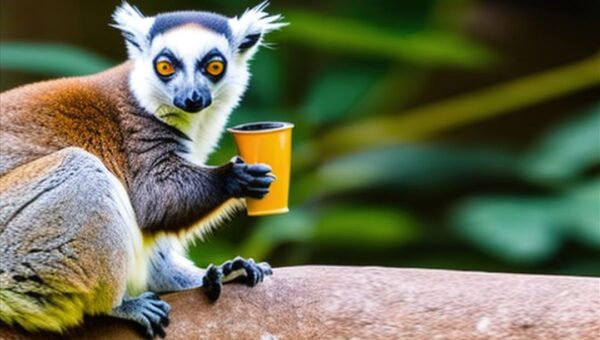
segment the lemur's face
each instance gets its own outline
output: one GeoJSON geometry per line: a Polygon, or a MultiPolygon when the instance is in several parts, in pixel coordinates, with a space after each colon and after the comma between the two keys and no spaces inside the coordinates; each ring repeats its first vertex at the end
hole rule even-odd
{"type": "Polygon", "coordinates": [[[189,115],[202,115],[212,113],[228,114],[238,102],[246,88],[249,76],[247,63],[257,50],[264,34],[285,25],[278,22],[280,15],[270,16],[264,12],[266,2],[248,11],[239,17],[229,18],[213,13],[189,11],[160,14],[154,17],[145,17],[135,8],[125,3],[114,12],[115,27],[121,30],[126,40],[129,56],[133,63],[130,81],[130,87],[139,104],[150,113],[172,125],[185,124],[189,123],[189,115]]]}
{"type": "Polygon", "coordinates": [[[246,61],[238,58],[236,50],[232,50],[226,37],[194,24],[189,24],[171,30],[163,34],[158,35],[152,40],[149,51],[138,59],[135,65],[143,70],[144,80],[149,87],[152,97],[163,107],[171,107],[190,113],[196,113],[220,101],[232,91],[231,87],[241,83],[245,83],[248,76],[246,61]]]}

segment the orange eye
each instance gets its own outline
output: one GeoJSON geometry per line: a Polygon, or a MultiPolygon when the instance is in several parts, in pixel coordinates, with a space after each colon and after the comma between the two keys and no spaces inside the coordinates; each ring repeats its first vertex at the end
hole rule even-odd
{"type": "Polygon", "coordinates": [[[159,61],[155,66],[157,73],[161,75],[166,77],[172,75],[175,71],[174,67],[170,62],[163,60],[164,61],[159,61]]]}
{"type": "Polygon", "coordinates": [[[207,73],[213,76],[218,76],[222,74],[225,66],[223,62],[218,60],[215,60],[208,63],[205,68],[207,73]]]}

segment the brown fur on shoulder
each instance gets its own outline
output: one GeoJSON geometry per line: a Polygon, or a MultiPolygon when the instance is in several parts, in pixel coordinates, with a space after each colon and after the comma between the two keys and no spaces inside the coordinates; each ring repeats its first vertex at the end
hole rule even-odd
{"type": "Polygon", "coordinates": [[[3,146],[0,150],[0,176],[20,165],[70,146],[79,147],[99,157],[111,172],[125,183],[128,165],[123,150],[123,136],[120,124],[124,107],[130,106],[129,110],[136,111],[126,81],[129,73],[129,63],[125,63],[98,74],[84,77],[68,78],[48,81],[22,86],[0,94],[0,134],[3,146]]]}

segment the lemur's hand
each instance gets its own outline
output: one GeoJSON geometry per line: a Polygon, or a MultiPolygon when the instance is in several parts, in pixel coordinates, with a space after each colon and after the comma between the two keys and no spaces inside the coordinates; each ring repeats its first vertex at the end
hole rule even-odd
{"type": "Polygon", "coordinates": [[[265,164],[260,163],[256,164],[251,164],[245,163],[243,159],[237,156],[232,159],[230,168],[227,175],[226,183],[228,191],[235,197],[249,197],[259,199],[264,197],[269,191],[269,187],[276,177],[271,174],[271,167],[265,164]]]}
{"type": "Polygon", "coordinates": [[[220,266],[215,266],[211,264],[207,269],[203,278],[203,282],[202,287],[207,297],[212,301],[216,301],[219,297],[221,293],[223,283],[234,282],[241,283],[253,287],[264,280],[264,278],[273,274],[271,267],[268,263],[264,262],[257,263],[252,259],[245,259],[237,256],[234,260],[227,261],[220,266]]]}

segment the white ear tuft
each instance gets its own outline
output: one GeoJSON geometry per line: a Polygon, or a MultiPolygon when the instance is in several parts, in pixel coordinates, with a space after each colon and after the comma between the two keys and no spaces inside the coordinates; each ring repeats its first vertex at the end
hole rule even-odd
{"type": "Polygon", "coordinates": [[[149,46],[148,33],[154,22],[154,17],[146,17],[135,7],[124,1],[121,5],[117,7],[112,16],[114,23],[110,25],[120,30],[125,39],[130,59],[131,58],[135,58],[149,46]]]}
{"type": "Polygon", "coordinates": [[[233,45],[239,51],[243,53],[249,50],[254,50],[262,41],[263,36],[268,33],[288,25],[289,24],[281,21],[283,18],[280,14],[274,15],[270,15],[264,11],[268,5],[268,1],[265,1],[252,9],[248,9],[240,16],[229,19],[229,24],[232,31],[233,45]]]}

